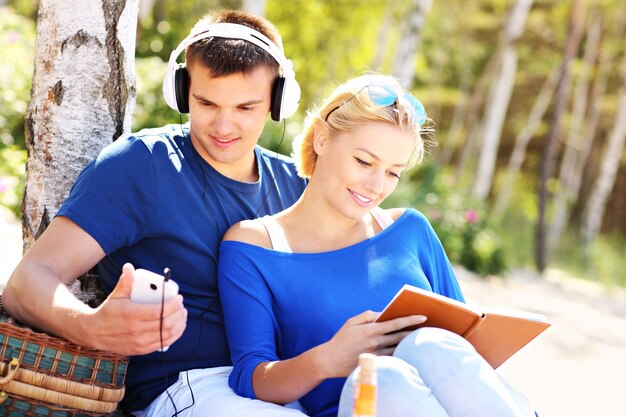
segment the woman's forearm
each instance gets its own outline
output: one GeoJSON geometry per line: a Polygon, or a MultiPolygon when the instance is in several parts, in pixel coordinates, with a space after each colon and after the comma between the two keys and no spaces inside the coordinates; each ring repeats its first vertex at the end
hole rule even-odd
{"type": "Polygon", "coordinates": [[[261,363],[255,369],[253,375],[253,388],[257,399],[280,404],[286,404],[297,400],[320,384],[325,379],[333,377],[332,370],[328,369],[324,345],[320,345],[288,360],[261,363]]]}

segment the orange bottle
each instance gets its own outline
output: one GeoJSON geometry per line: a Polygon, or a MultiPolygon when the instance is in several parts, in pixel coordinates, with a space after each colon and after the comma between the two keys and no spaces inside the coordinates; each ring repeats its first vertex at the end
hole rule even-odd
{"type": "Polygon", "coordinates": [[[359,356],[359,367],[357,368],[354,380],[354,400],[352,417],[375,417],[376,413],[377,393],[376,355],[364,353],[359,356]]]}

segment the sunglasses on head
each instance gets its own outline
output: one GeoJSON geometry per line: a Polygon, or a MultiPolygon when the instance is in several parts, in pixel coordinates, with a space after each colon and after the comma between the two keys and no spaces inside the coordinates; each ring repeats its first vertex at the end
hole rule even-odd
{"type": "MultiPolygon", "coordinates": [[[[390,107],[398,102],[398,92],[390,86],[382,82],[373,82],[364,86],[351,97],[329,112],[325,117],[325,121],[328,121],[329,116],[336,110],[350,101],[364,90],[367,90],[368,96],[371,102],[376,105],[383,107],[390,107]]],[[[404,93],[401,98],[406,101],[411,119],[421,126],[425,123],[426,117],[426,112],[422,103],[412,95],[408,93],[404,93]]]]}

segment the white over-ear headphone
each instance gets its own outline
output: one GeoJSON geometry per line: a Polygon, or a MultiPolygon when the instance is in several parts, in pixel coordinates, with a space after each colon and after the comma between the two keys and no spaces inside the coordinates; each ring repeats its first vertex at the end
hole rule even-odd
{"type": "Polygon", "coordinates": [[[274,58],[281,68],[282,72],[273,85],[270,106],[272,120],[278,121],[292,116],[296,111],[299,105],[301,90],[296,80],[292,62],[285,57],[283,53],[271,40],[261,33],[247,26],[230,23],[216,23],[208,26],[207,30],[200,33],[191,35],[184,39],[170,55],[167,72],[163,82],[163,93],[166,103],[173,109],[180,113],[189,113],[188,99],[189,91],[189,76],[184,63],[180,64],[176,62],[179,55],[191,44],[210,37],[216,37],[245,40],[260,47],[274,58]]]}

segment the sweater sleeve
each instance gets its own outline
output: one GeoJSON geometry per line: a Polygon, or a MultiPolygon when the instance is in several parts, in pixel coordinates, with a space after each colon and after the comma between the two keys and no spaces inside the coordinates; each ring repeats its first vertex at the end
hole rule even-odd
{"type": "Polygon", "coordinates": [[[276,342],[278,335],[277,321],[272,309],[272,299],[271,294],[256,264],[260,258],[248,256],[246,244],[240,242],[226,241],[221,243],[218,265],[218,287],[223,310],[226,331],[231,353],[233,368],[229,378],[229,386],[239,395],[256,399],[252,383],[253,372],[260,363],[278,360],[276,342]]]}

